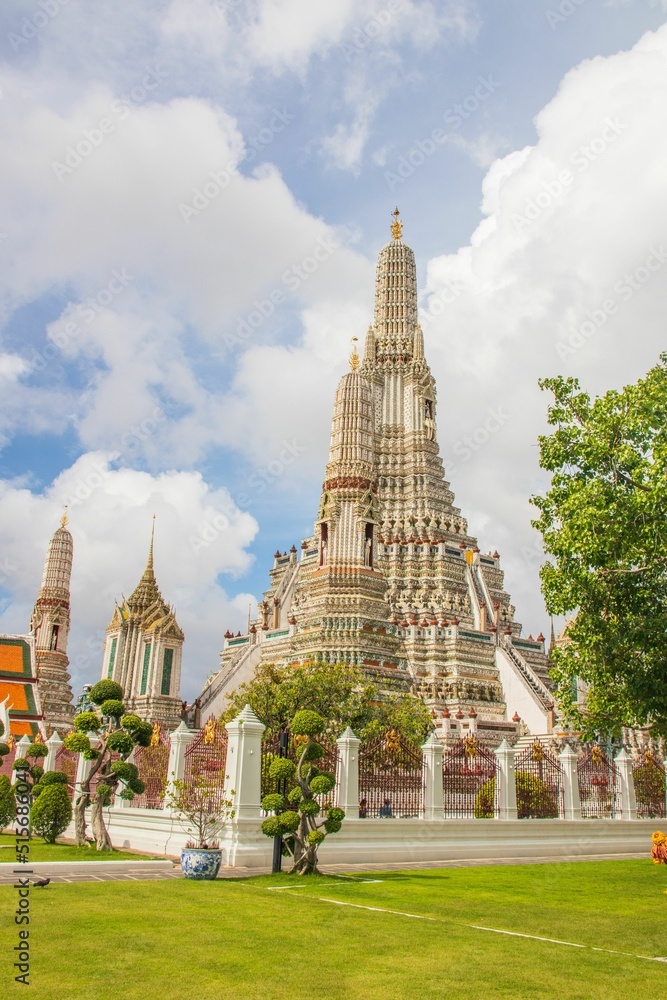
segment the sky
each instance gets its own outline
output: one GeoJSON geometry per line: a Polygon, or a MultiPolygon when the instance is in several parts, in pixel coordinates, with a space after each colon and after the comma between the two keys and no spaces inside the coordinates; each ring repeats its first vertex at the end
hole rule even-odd
{"type": "Polygon", "coordinates": [[[333,396],[355,336],[362,337],[372,317],[375,262],[398,204],[406,240],[416,254],[426,354],[438,386],[438,438],[452,489],[483,551],[497,549],[524,635],[549,629],[537,576],[543,556],[529,497],[548,488],[537,449],[549,399],[537,379],[573,374],[592,395],[638,380],[665,349],[664,321],[667,283],[667,3],[663,0],[432,0],[114,0],[4,0],[0,19],[0,633],[26,633],[48,543],[66,503],[75,546],[69,655],[74,693],[100,676],[104,632],[117,600],[133,591],[145,564],[154,513],[156,579],[185,633],[182,695],[192,701],[216,666],[225,630],[241,631],[267,584],[273,555],[312,533],[327,454],[333,396]]]}

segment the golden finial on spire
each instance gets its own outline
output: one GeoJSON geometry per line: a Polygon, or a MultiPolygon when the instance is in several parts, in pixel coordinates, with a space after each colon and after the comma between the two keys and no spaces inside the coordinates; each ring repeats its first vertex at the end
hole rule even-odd
{"type": "Polygon", "coordinates": [[[66,527],[68,523],[68,519],[67,510],[68,506],[66,503],[64,506],[64,511],[60,523],[62,528],[66,527]]]}
{"type": "Polygon", "coordinates": [[[395,221],[391,225],[391,232],[394,239],[397,240],[401,238],[403,230],[403,224],[400,219],[400,214],[397,206],[392,214],[395,221]]]}
{"type": "Polygon", "coordinates": [[[356,372],[358,369],[360,364],[360,360],[359,356],[357,352],[357,344],[358,338],[353,336],[352,340],[353,346],[353,350],[352,354],[349,359],[350,368],[352,372],[356,372]]]}

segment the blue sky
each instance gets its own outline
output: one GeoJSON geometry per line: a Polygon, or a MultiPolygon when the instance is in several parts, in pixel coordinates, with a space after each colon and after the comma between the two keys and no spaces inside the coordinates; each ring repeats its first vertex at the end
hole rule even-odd
{"type": "Polygon", "coordinates": [[[117,597],[132,590],[142,570],[154,511],[158,581],[186,633],[183,694],[192,699],[215,666],[224,630],[243,627],[249,602],[260,598],[275,547],[285,549],[311,531],[326,457],[332,398],[354,336],[362,336],[372,316],[374,265],[396,203],[417,258],[427,356],[438,382],[438,439],[458,501],[483,548],[499,549],[519,619],[532,634],[548,627],[536,579],[541,556],[527,497],[546,486],[536,456],[547,402],[536,379],[563,370],[595,392],[636,379],[654,363],[664,344],[665,99],[667,95],[667,32],[663,0],[468,3],[389,0],[313,4],[304,0],[168,0],[142,3],[10,2],[0,11],[0,136],[0,632],[26,632],[48,539],[68,501],[75,544],[70,648],[74,689],[99,675],[103,632],[117,597]]]}

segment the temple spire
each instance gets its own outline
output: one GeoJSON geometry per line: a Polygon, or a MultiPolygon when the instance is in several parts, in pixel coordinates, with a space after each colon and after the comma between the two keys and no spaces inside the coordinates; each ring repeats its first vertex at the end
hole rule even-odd
{"type": "Polygon", "coordinates": [[[144,572],[137,586],[128,600],[128,604],[132,610],[143,609],[156,601],[163,601],[155,578],[153,561],[154,545],[155,515],[153,515],[150,544],[147,562],[144,572]]]}
{"type": "Polygon", "coordinates": [[[379,354],[388,356],[412,357],[414,347],[414,336],[418,321],[416,268],[413,250],[401,240],[403,226],[396,209],[394,213],[395,220],[391,227],[393,239],[380,251],[376,273],[374,321],[375,338],[379,354]]]}

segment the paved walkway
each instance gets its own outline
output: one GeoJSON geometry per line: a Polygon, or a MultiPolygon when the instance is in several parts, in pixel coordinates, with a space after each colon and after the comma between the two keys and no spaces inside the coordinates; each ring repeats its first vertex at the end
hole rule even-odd
{"type": "MultiPolygon", "coordinates": [[[[463,859],[408,863],[373,863],[350,865],[321,865],[322,874],[338,875],[371,872],[417,870],[503,865],[521,865],[609,860],[646,859],[646,853],[629,853],[624,854],[533,857],[525,858],[463,859]]],[[[152,862],[147,862],[145,868],[132,861],[130,869],[121,861],[107,863],[100,861],[94,871],[76,871],[73,866],[68,870],[67,862],[60,862],[57,874],[47,862],[37,862],[31,866],[34,872],[33,878],[50,877],[53,884],[62,883],[120,881],[144,881],[183,878],[180,866],[176,862],[171,870],[162,865],[159,870],[151,869],[152,862]]],[[[222,868],[219,877],[225,879],[238,879],[270,874],[272,870],[268,868],[222,868]]],[[[19,876],[7,872],[0,872],[0,884],[12,884],[19,876]]],[[[289,869],[285,863],[283,874],[289,869]]]]}

